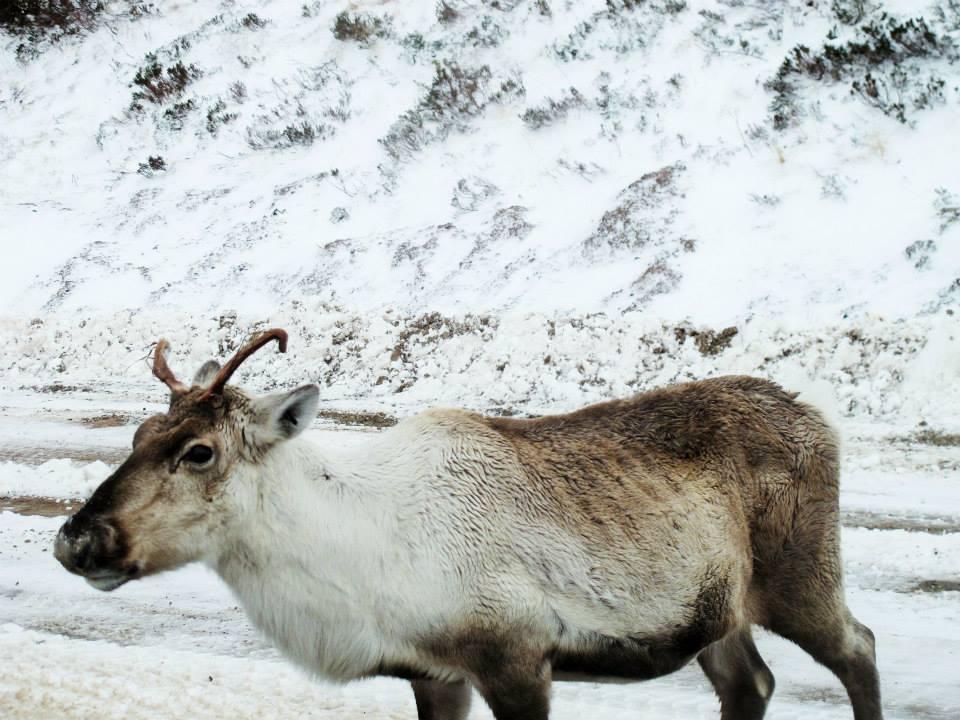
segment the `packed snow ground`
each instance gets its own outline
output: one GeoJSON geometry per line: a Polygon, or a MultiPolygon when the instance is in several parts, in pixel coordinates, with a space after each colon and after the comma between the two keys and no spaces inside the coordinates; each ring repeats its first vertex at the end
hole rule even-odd
{"type": "MultiPolygon", "coordinates": [[[[111,594],[100,593],[62,569],[51,556],[52,538],[64,518],[0,511],[0,652],[5,664],[0,683],[0,713],[5,717],[247,718],[288,717],[347,720],[366,717],[411,720],[417,716],[408,683],[380,678],[339,687],[316,681],[285,663],[253,630],[221,581],[199,565],[133,583],[111,594]]],[[[946,720],[960,715],[960,688],[955,681],[960,652],[960,498],[955,478],[960,464],[960,445],[924,445],[897,434],[850,436],[846,442],[842,499],[844,559],[850,607],[877,635],[886,711],[890,720],[946,720]]],[[[160,408],[157,404],[119,403],[103,396],[23,394],[2,396],[0,420],[0,508],[16,506],[15,497],[83,498],[111,471],[111,463],[88,459],[98,454],[116,463],[127,447],[135,427],[103,420],[143,416],[160,408]]],[[[554,715],[559,719],[659,717],[683,720],[718,717],[718,704],[696,664],[664,679],[634,684],[557,683],[553,695],[554,715]]],[[[777,678],[777,689],[768,716],[774,718],[849,719],[851,711],[839,682],[796,647],[772,635],[758,632],[758,646],[777,678]]],[[[343,429],[320,423],[310,432],[315,442],[362,443],[373,429],[343,429]]],[[[477,697],[471,718],[490,720],[491,714],[477,697]]]]}

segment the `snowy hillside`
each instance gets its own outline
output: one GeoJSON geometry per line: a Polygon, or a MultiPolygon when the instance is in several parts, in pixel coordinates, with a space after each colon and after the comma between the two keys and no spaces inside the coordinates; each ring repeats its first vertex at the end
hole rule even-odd
{"type": "Polygon", "coordinates": [[[150,382],[140,360],[160,333],[171,337],[177,362],[193,364],[230,349],[258,323],[280,323],[295,330],[294,359],[259,361],[265,375],[254,382],[321,379],[332,399],[464,403],[480,406],[550,408],[721,371],[753,372],[833,388],[838,412],[950,419],[960,392],[960,353],[955,338],[960,285],[960,8],[954,0],[701,2],[620,0],[271,2],[136,2],[113,0],[71,34],[14,28],[0,33],[0,237],[6,251],[0,277],[4,385],[150,382]]]}

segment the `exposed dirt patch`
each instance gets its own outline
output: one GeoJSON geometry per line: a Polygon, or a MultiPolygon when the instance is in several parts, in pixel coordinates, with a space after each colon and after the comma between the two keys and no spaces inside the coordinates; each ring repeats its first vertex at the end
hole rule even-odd
{"type": "Polygon", "coordinates": [[[411,345],[416,344],[429,344],[466,334],[480,334],[487,329],[495,328],[496,324],[490,316],[468,314],[459,318],[444,316],[437,312],[432,312],[409,318],[398,334],[397,342],[390,356],[390,362],[400,360],[405,362],[409,360],[411,345]]]}
{"type": "Polygon", "coordinates": [[[485,415],[496,417],[503,417],[512,418],[516,417],[523,418],[529,418],[538,417],[535,415],[530,415],[514,407],[504,406],[499,407],[493,407],[484,412],[485,415]]]}
{"type": "Polygon", "coordinates": [[[791,691],[786,691],[789,696],[808,702],[814,702],[829,703],[835,705],[841,705],[849,702],[846,694],[839,690],[820,688],[807,688],[791,691]]]}
{"type": "Polygon", "coordinates": [[[960,580],[952,579],[931,579],[921,581],[910,588],[908,592],[938,593],[943,592],[960,592],[960,580]]]}
{"type": "Polygon", "coordinates": [[[28,465],[39,465],[49,460],[60,459],[67,459],[79,462],[91,462],[99,460],[107,464],[119,464],[129,456],[129,450],[125,448],[105,447],[100,448],[92,447],[48,446],[18,445],[16,446],[0,446],[0,461],[10,461],[28,465]]]}
{"type": "Polygon", "coordinates": [[[860,511],[841,512],[842,526],[884,530],[898,529],[910,532],[923,532],[940,535],[945,534],[960,533],[960,518],[952,517],[922,516],[910,516],[876,513],[860,511]]]}
{"type": "Polygon", "coordinates": [[[914,434],[910,439],[915,442],[927,445],[931,445],[941,447],[960,447],[960,433],[947,433],[942,431],[931,429],[925,429],[914,434]]]}
{"type": "Polygon", "coordinates": [[[716,331],[709,329],[696,330],[685,326],[679,326],[675,328],[675,336],[678,342],[683,344],[688,337],[693,339],[700,353],[705,356],[716,356],[729,347],[733,339],[738,333],[738,329],[732,326],[716,331]]]}
{"type": "Polygon", "coordinates": [[[25,497],[6,497],[0,497],[0,511],[10,511],[21,515],[49,517],[58,517],[70,515],[82,505],[84,501],[80,499],[72,500],[61,500],[49,498],[25,497]]]}
{"type": "Polygon", "coordinates": [[[78,421],[87,427],[94,429],[117,427],[134,424],[138,421],[131,416],[115,413],[111,413],[92,417],[82,418],[78,421]]]}
{"type": "Polygon", "coordinates": [[[905,716],[917,720],[953,720],[958,716],[954,710],[938,708],[928,705],[913,704],[903,705],[901,709],[905,716]]]}
{"type": "Polygon", "coordinates": [[[30,625],[30,629],[41,632],[77,640],[100,641],[106,640],[119,645],[133,645],[141,641],[145,634],[142,629],[132,629],[128,627],[117,627],[115,623],[110,627],[105,627],[108,623],[78,623],[76,618],[71,617],[67,620],[49,620],[30,625]]]}
{"type": "Polygon", "coordinates": [[[679,250],[668,241],[675,239],[670,231],[679,213],[673,201],[684,197],[683,191],[678,187],[677,178],[686,169],[684,165],[678,163],[645,174],[619,193],[616,206],[603,215],[595,231],[582,244],[583,253],[589,255],[603,249],[624,250],[636,250],[648,247],[664,247],[668,257],[673,257],[679,250]]]}
{"type": "Polygon", "coordinates": [[[331,410],[322,410],[318,412],[317,417],[324,420],[328,420],[343,425],[382,428],[390,427],[396,425],[398,421],[397,418],[381,412],[358,412],[331,410]]]}
{"type": "Polygon", "coordinates": [[[29,386],[29,389],[41,393],[49,394],[60,393],[82,393],[93,392],[93,388],[87,386],[69,385],[57,382],[49,384],[29,386]]]}
{"type": "Polygon", "coordinates": [[[888,437],[887,440],[892,444],[915,444],[939,447],[960,447],[960,433],[952,433],[936,429],[923,427],[922,429],[906,435],[897,435],[888,437]]]}

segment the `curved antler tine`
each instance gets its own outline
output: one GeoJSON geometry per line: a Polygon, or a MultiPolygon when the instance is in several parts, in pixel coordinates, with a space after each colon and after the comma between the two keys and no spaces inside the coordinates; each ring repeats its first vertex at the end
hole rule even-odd
{"type": "Polygon", "coordinates": [[[215,394],[220,394],[230,378],[238,368],[247,358],[272,340],[277,340],[280,352],[285,353],[287,344],[287,333],[281,329],[270,329],[261,333],[238,350],[232,358],[221,368],[212,382],[200,397],[201,400],[206,399],[215,394]]]}
{"type": "Polygon", "coordinates": [[[154,351],[153,373],[156,377],[167,385],[173,393],[178,394],[185,392],[187,389],[185,385],[178,380],[166,362],[166,355],[169,350],[169,343],[164,339],[160,339],[156,344],[154,351]]]}

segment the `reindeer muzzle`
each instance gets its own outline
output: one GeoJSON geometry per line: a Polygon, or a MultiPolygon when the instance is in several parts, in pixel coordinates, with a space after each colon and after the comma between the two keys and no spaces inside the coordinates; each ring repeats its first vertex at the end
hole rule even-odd
{"type": "Polygon", "coordinates": [[[59,531],[54,544],[54,556],[68,571],[82,576],[95,588],[106,591],[113,590],[137,575],[137,568],[124,562],[126,553],[117,528],[108,521],[98,518],[92,518],[81,510],[66,521],[59,531]]]}

